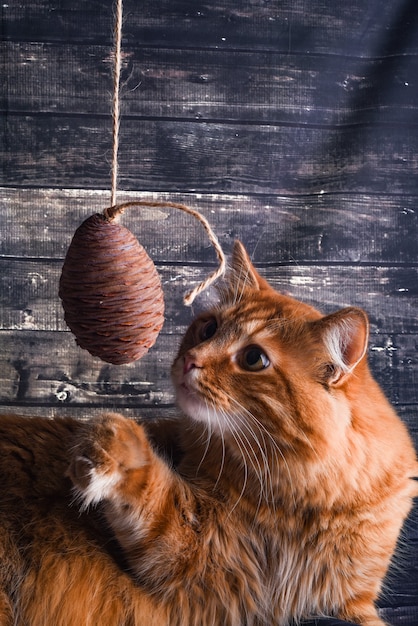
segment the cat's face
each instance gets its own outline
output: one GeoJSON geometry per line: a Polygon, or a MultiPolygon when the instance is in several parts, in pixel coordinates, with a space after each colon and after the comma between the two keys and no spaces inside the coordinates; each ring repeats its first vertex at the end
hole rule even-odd
{"type": "Polygon", "coordinates": [[[210,428],[226,435],[241,432],[241,442],[247,437],[273,437],[280,446],[295,449],[316,435],[323,438],[331,429],[340,430],[350,417],[344,391],[354,370],[363,358],[366,349],[368,325],[366,315],[358,309],[346,309],[325,318],[313,308],[276,292],[255,271],[242,245],[237,243],[234,250],[231,269],[221,293],[221,302],[217,307],[199,316],[187,331],[172,369],[178,404],[192,419],[206,422],[210,428]]]}

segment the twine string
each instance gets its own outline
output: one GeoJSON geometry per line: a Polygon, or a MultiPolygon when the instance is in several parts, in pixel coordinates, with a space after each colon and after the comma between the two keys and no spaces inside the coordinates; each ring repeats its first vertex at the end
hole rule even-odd
{"type": "Polygon", "coordinates": [[[119,140],[120,118],[120,86],[121,64],[122,23],[123,7],[122,0],[117,0],[115,8],[114,43],[114,59],[113,82],[113,95],[112,110],[113,132],[112,164],[111,173],[111,205],[116,205],[116,200],[118,176],[118,160],[119,140]]]}
{"type": "Polygon", "coordinates": [[[201,282],[192,290],[184,296],[184,304],[188,306],[192,305],[195,299],[201,292],[205,290],[219,277],[224,274],[226,267],[226,259],[223,251],[218,239],[206,218],[200,213],[184,204],[168,201],[139,200],[137,201],[131,201],[112,206],[104,210],[104,218],[110,222],[114,220],[128,208],[132,207],[143,206],[154,208],[175,208],[183,211],[197,219],[203,226],[211,243],[215,249],[219,264],[216,270],[209,275],[206,279],[201,282]]]}
{"type": "Polygon", "coordinates": [[[137,206],[145,206],[157,208],[174,208],[179,209],[196,218],[204,227],[212,244],[215,248],[219,264],[218,268],[192,290],[184,296],[184,302],[188,307],[194,302],[195,298],[225,272],[226,264],[225,256],[218,240],[209,223],[203,215],[183,204],[168,201],[164,202],[149,200],[127,202],[117,205],[116,203],[118,176],[118,161],[120,118],[120,91],[122,28],[123,14],[123,0],[116,0],[115,9],[114,44],[113,97],[112,107],[113,129],[113,139],[111,181],[111,207],[104,209],[104,218],[110,222],[117,218],[127,208],[137,206]]]}

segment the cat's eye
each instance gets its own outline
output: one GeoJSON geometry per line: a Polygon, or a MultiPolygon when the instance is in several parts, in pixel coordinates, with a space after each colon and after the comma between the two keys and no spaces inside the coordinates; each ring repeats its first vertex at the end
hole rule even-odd
{"type": "Polygon", "coordinates": [[[271,364],[267,356],[262,349],[256,346],[251,346],[246,348],[242,354],[240,359],[240,363],[243,368],[249,371],[258,371],[262,370],[266,368],[271,364]]]}
{"type": "Polygon", "coordinates": [[[216,318],[212,318],[204,324],[201,328],[199,334],[201,341],[205,341],[213,337],[215,334],[217,330],[218,326],[216,318]]]}

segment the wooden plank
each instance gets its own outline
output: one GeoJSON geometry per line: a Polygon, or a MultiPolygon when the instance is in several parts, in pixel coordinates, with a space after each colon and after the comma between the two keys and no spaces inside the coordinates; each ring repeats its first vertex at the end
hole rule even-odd
{"type": "MultiPolygon", "coordinates": [[[[379,383],[392,403],[397,404],[409,403],[413,405],[418,405],[418,363],[417,336],[405,335],[388,335],[383,332],[380,336],[372,335],[369,346],[369,358],[371,369],[379,383]]],[[[413,428],[414,433],[418,434],[417,406],[415,412],[415,424],[413,428]]]]}
{"type": "MultiPolygon", "coordinates": [[[[126,119],[121,126],[119,165],[120,169],[120,189],[190,192],[198,190],[202,193],[263,193],[291,195],[337,192],[391,193],[418,194],[418,165],[416,133],[409,127],[391,126],[327,129],[257,125],[204,123],[126,119]]],[[[3,162],[3,177],[9,186],[108,188],[111,139],[110,123],[101,118],[62,116],[55,118],[49,115],[23,116],[9,115],[5,121],[0,149],[0,157],[3,162]]]]}
{"type": "MultiPolygon", "coordinates": [[[[247,51],[226,53],[220,50],[184,50],[135,47],[135,41],[124,47],[121,97],[124,117],[163,117],[193,120],[255,121],[276,124],[283,123],[325,125],[340,125],[372,123],[416,123],[418,102],[415,78],[418,74],[418,56],[405,56],[401,58],[356,59],[331,56],[324,62],[324,57],[257,53],[247,51]]],[[[0,109],[9,112],[71,113],[109,116],[111,105],[112,77],[109,46],[78,45],[58,43],[4,42],[0,64],[0,71],[5,77],[13,66],[13,73],[0,96],[0,109]]]]}
{"type": "MultiPolygon", "coordinates": [[[[226,253],[230,252],[234,240],[238,238],[244,241],[255,262],[261,265],[285,263],[346,263],[413,264],[418,263],[418,196],[393,195],[341,194],[326,194],[302,197],[200,194],[151,194],[133,192],[120,195],[120,201],[150,199],[184,203],[201,212],[210,222],[226,253]]],[[[78,189],[15,189],[0,188],[0,257],[41,258],[63,260],[72,236],[79,225],[93,213],[102,211],[110,203],[110,193],[106,191],[78,189]]],[[[174,209],[133,208],[126,211],[120,222],[136,235],[153,260],[159,264],[210,263],[214,261],[214,253],[201,226],[193,219],[174,209]]]]}
{"type": "MultiPolygon", "coordinates": [[[[73,336],[66,332],[43,332],[26,330],[18,332],[0,332],[2,351],[0,355],[0,404],[14,406],[63,406],[133,408],[174,405],[174,396],[170,379],[170,367],[177,351],[181,335],[161,333],[152,349],[139,361],[132,364],[117,366],[104,363],[77,347],[73,336]]],[[[372,336],[370,341],[369,356],[371,368],[391,402],[401,405],[418,405],[417,333],[408,335],[382,333],[372,336]]]]}
{"type": "Polygon", "coordinates": [[[77,347],[73,336],[69,333],[61,333],[24,331],[19,333],[1,333],[1,340],[4,351],[8,356],[7,361],[0,355],[1,403],[22,405],[29,404],[52,405],[59,406],[69,404],[77,406],[132,407],[168,405],[173,404],[173,395],[169,378],[169,370],[180,338],[164,334],[159,336],[153,350],[136,363],[122,366],[116,366],[104,363],[77,347]]]}
{"type": "Polygon", "coordinates": [[[2,11],[2,26],[4,39],[34,41],[64,41],[85,42],[97,40],[111,44],[113,16],[111,3],[107,0],[92,0],[87,3],[82,1],[69,3],[65,1],[59,5],[53,5],[47,0],[30,0],[19,5],[15,3],[3,4],[2,11]]]}
{"type": "MultiPolygon", "coordinates": [[[[180,410],[174,405],[162,405],[147,407],[142,406],[135,408],[123,406],[98,406],[94,405],[90,406],[82,407],[69,404],[61,404],[57,405],[36,403],[32,404],[28,403],[24,405],[15,405],[11,403],[4,403],[4,399],[0,399],[0,414],[11,413],[18,414],[29,417],[40,416],[46,418],[52,418],[56,416],[67,417],[72,417],[76,419],[87,419],[100,414],[106,411],[113,410],[121,413],[125,416],[135,419],[148,419],[173,418],[180,415],[180,410]]],[[[417,423],[418,405],[394,405],[395,409],[403,421],[405,422],[418,450],[418,428],[417,423]]]]}
{"type": "Polygon", "coordinates": [[[82,420],[90,419],[109,411],[120,413],[126,417],[139,420],[149,420],[165,418],[172,419],[180,414],[177,407],[169,405],[165,406],[132,408],[127,407],[109,406],[105,407],[97,406],[88,406],[84,407],[67,405],[43,405],[39,403],[32,405],[20,405],[0,404],[0,414],[16,414],[29,418],[38,416],[47,419],[51,419],[55,417],[71,417],[75,419],[82,420]]]}
{"type": "MultiPolygon", "coordinates": [[[[327,3],[317,0],[297,5],[293,0],[283,0],[279,3],[239,2],[228,0],[220,2],[191,2],[187,0],[143,0],[139,6],[136,0],[124,0],[124,41],[167,47],[178,47],[180,42],[183,48],[212,48],[226,50],[242,49],[319,54],[334,54],[360,56],[390,54],[398,43],[407,53],[417,53],[418,42],[413,36],[416,20],[415,5],[409,1],[400,7],[391,0],[354,0],[348,4],[339,2],[327,3]],[[390,27],[391,37],[386,36],[390,27]]],[[[3,37],[9,40],[44,41],[68,41],[88,43],[110,42],[113,16],[111,4],[108,0],[92,0],[87,4],[81,0],[74,0],[70,3],[63,2],[58,6],[51,6],[50,0],[28,0],[24,3],[11,3],[3,5],[3,37]]]]}
{"type": "Polygon", "coordinates": [[[111,111],[111,96],[113,85],[111,55],[110,46],[86,46],[62,43],[50,44],[31,42],[1,42],[0,47],[1,53],[0,70],[5,79],[5,87],[2,91],[1,100],[1,110],[5,112],[49,112],[54,113],[65,112],[103,114],[109,115],[111,111]]]}
{"type": "MultiPolygon", "coordinates": [[[[259,268],[261,272],[277,290],[309,303],[328,313],[344,306],[358,306],[366,309],[371,319],[372,332],[401,333],[418,333],[418,267],[381,267],[342,264],[333,266],[312,266],[294,265],[259,268]]],[[[66,329],[61,304],[58,297],[58,286],[62,265],[45,260],[20,260],[0,259],[0,272],[2,288],[0,294],[0,330],[55,330],[62,331],[66,329]]],[[[185,294],[207,276],[211,268],[204,266],[174,266],[158,265],[166,302],[166,331],[171,333],[182,332],[190,319],[190,309],[184,306],[182,301],[185,294]]],[[[201,296],[201,307],[212,297],[210,293],[201,296]]]]}
{"type": "MultiPolygon", "coordinates": [[[[411,435],[415,443],[418,452],[418,405],[413,404],[407,405],[399,404],[395,404],[396,411],[401,418],[406,424],[411,435]]],[[[418,535],[418,523],[415,528],[418,535]]]]}

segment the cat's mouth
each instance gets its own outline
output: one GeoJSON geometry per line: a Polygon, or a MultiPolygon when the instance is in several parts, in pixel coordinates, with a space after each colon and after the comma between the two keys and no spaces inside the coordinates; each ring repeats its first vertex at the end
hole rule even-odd
{"type": "Polygon", "coordinates": [[[198,369],[196,368],[189,371],[184,371],[183,363],[178,363],[173,369],[173,380],[175,387],[177,404],[185,414],[194,419],[207,422],[210,418],[210,414],[215,410],[212,406],[211,402],[207,400],[199,387],[198,378],[198,369]]]}
{"type": "Polygon", "coordinates": [[[184,382],[182,382],[179,386],[178,390],[179,389],[180,389],[182,393],[189,394],[193,393],[192,392],[192,391],[188,385],[184,382]]]}
{"type": "Polygon", "coordinates": [[[195,381],[191,380],[186,380],[187,376],[182,376],[181,380],[176,384],[177,395],[185,398],[189,398],[195,401],[197,400],[201,401],[200,393],[195,381]]]}
{"type": "Polygon", "coordinates": [[[202,419],[202,414],[207,406],[198,390],[186,382],[182,381],[177,387],[176,391],[177,403],[182,410],[190,417],[198,420],[202,419]]]}

